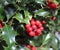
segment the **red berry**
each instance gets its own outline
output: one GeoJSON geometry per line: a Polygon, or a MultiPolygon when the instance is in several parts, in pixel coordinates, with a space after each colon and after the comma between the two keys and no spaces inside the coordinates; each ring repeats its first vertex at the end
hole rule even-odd
{"type": "Polygon", "coordinates": [[[37,26],[36,25],[32,25],[32,28],[33,30],[37,28],[37,26]]]}
{"type": "Polygon", "coordinates": [[[30,49],[31,47],[29,43],[26,47],[30,49]]]}
{"type": "Polygon", "coordinates": [[[1,23],[0,26],[1,29],[3,27],[1,23]]]}
{"type": "Polygon", "coordinates": [[[41,34],[42,33],[37,33],[39,34],[35,33],[36,36],[40,36],[41,34]]]}
{"type": "Polygon", "coordinates": [[[56,9],[57,7],[57,5],[53,2],[49,2],[48,5],[48,7],[52,9],[56,9]]]}
{"type": "Polygon", "coordinates": [[[44,20],[43,19],[42,24],[46,24],[46,21],[44,20]]]}
{"type": "Polygon", "coordinates": [[[24,27],[29,28],[30,26],[30,24],[26,24],[26,26],[24,27]]]}
{"type": "Polygon", "coordinates": [[[38,26],[39,28],[42,27],[42,24],[39,24],[38,26]]]}
{"type": "Polygon", "coordinates": [[[1,20],[0,21],[0,28],[4,27],[3,26],[3,24],[1,20]]]}
{"type": "Polygon", "coordinates": [[[33,32],[31,32],[28,34],[32,37],[35,36],[35,32],[31,31],[33,32]]]}
{"type": "Polygon", "coordinates": [[[28,30],[26,31],[31,32],[32,30],[32,28],[30,27],[26,29],[28,30]]]}
{"type": "Polygon", "coordinates": [[[42,27],[40,27],[40,30],[43,31],[45,29],[42,27]]]}
{"type": "Polygon", "coordinates": [[[50,18],[54,21],[55,19],[56,21],[56,17],[55,17],[50,18]]]}
{"type": "Polygon", "coordinates": [[[38,25],[40,24],[40,21],[38,20],[36,20],[35,24],[38,25]]]}
{"type": "Polygon", "coordinates": [[[29,33],[29,31],[27,29],[26,31],[29,33]]]}
{"type": "Polygon", "coordinates": [[[33,46],[31,50],[37,50],[36,46],[33,46]]]}
{"type": "Polygon", "coordinates": [[[40,34],[41,32],[41,30],[40,29],[36,29],[36,34],[40,34]]]}
{"type": "Polygon", "coordinates": [[[31,25],[35,25],[35,21],[31,21],[31,25]]]}

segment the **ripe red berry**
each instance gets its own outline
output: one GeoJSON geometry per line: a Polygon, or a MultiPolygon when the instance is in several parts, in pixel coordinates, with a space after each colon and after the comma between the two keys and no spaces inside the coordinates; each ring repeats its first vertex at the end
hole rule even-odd
{"type": "Polygon", "coordinates": [[[31,50],[37,50],[36,46],[33,46],[31,50]]]}
{"type": "Polygon", "coordinates": [[[36,20],[35,24],[38,25],[40,24],[40,21],[38,20],[36,20]]]}
{"type": "Polygon", "coordinates": [[[36,34],[40,34],[41,32],[41,30],[40,29],[36,29],[36,34]]]}
{"type": "Polygon", "coordinates": [[[39,34],[35,33],[36,36],[40,36],[41,34],[42,33],[37,33],[39,34]]]}
{"type": "Polygon", "coordinates": [[[42,26],[41,22],[38,26],[38,28],[42,27],[42,26]]]}
{"type": "Polygon", "coordinates": [[[42,27],[40,27],[40,30],[43,31],[45,29],[42,27]]]}
{"type": "Polygon", "coordinates": [[[52,9],[56,9],[57,7],[57,5],[53,2],[49,2],[48,5],[48,7],[52,9]]]}
{"type": "Polygon", "coordinates": [[[56,21],[56,17],[55,17],[50,18],[54,21],[55,19],[56,21]]]}
{"type": "Polygon", "coordinates": [[[28,30],[26,31],[31,32],[32,30],[32,28],[30,27],[26,29],[28,30]]]}
{"type": "Polygon", "coordinates": [[[32,25],[32,29],[34,30],[38,27],[36,25],[32,25]]]}
{"type": "Polygon", "coordinates": [[[30,33],[29,31],[29,35],[32,37],[35,36],[35,32],[31,31],[30,33]]]}
{"type": "Polygon", "coordinates": [[[3,24],[1,20],[0,21],[0,28],[4,27],[3,26],[3,24]]]}
{"type": "Polygon", "coordinates": [[[43,19],[42,24],[46,24],[46,21],[44,20],[43,19]]]}
{"type": "Polygon", "coordinates": [[[30,49],[31,47],[29,43],[26,47],[30,49]]]}
{"type": "Polygon", "coordinates": [[[35,25],[35,21],[31,21],[31,25],[35,25]]]}
{"type": "Polygon", "coordinates": [[[28,28],[31,26],[28,24],[27,23],[25,27],[28,28]]]}

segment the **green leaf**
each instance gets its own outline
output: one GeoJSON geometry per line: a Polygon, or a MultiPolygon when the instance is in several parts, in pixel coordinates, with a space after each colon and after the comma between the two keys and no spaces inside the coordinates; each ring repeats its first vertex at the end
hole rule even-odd
{"type": "Polygon", "coordinates": [[[32,16],[28,11],[24,11],[25,18],[23,18],[23,15],[19,13],[15,13],[17,14],[13,17],[15,18],[21,23],[27,23],[25,24],[31,23],[29,21],[31,20],[32,16]]]}
{"type": "Polygon", "coordinates": [[[28,11],[24,11],[25,17],[25,19],[31,20],[32,16],[28,11]]]}
{"type": "Polygon", "coordinates": [[[47,43],[51,41],[51,37],[50,33],[46,35],[43,35],[43,44],[41,45],[44,45],[49,44],[47,43]]]}
{"type": "Polygon", "coordinates": [[[57,38],[54,37],[52,41],[52,47],[56,50],[58,50],[58,42],[57,38]]]}
{"type": "Polygon", "coordinates": [[[59,0],[55,0],[53,1],[57,4],[59,4],[59,0]]]}
{"type": "Polygon", "coordinates": [[[54,16],[58,15],[58,10],[55,10],[54,15],[53,13],[54,16]]]}
{"type": "Polygon", "coordinates": [[[16,43],[15,41],[15,37],[17,34],[16,33],[10,25],[6,25],[6,23],[3,29],[2,34],[2,35],[8,46],[6,47],[3,46],[5,50],[13,50],[15,48],[13,47],[17,47],[16,46],[15,42],[16,43]]]}
{"type": "Polygon", "coordinates": [[[45,16],[49,15],[49,12],[42,9],[40,9],[34,14],[41,16],[45,16]]]}
{"type": "Polygon", "coordinates": [[[0,3],[0,14],[4,13],[3,12],[3,7],[0,3]]]}
{"type": "Polygon", "coordinates": [[[35,0],[35,2],[43,4],[43,1],[45,0],[35,0]]]}
{"type": "Polygon", "coordinates": [[[17,14],[13,17],[15,18],[20,22],[24,21],[23,20],[23,15],[19,13],[15,13],[17,14]]]}

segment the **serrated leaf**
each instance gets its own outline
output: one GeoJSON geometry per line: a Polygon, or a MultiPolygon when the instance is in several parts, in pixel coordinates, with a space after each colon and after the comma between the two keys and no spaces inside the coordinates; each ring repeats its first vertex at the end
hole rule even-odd
{"type": "Polygon", "coordinates": [[[25,19],[31,20],[32,16],[28,11],[24,11],[25,17],[25,19]]]}
{"type": "Polygon", "coordinates": [[[29,21],[31,20],[32,16],[28,11],[24,11],[25,18],[23,18],[23,15],[19,13],[15,13],[17,14],[13,17],[15,18],[21,23],[27,23],[25,24],[31,23],[29,21]]]}
{"type": "Polygon", "coordinates": [[[49,15],[49,12],[42,9],[40,9],[34,14],[41,16],[45,16],[49,15]]]}
{"type": "Polygon", "coordinates": [[[2,34],[4,39],[6,42],[8,46],[9,47],[4,47],[5,50],[13,50],[12,46],[13,48],[13,46],[16,47],[15,42],[16,44],[15,40],[16,32],[14,32],[13,28],[9,25],[4,24],[6,25],[4,26],[2,34]]]}

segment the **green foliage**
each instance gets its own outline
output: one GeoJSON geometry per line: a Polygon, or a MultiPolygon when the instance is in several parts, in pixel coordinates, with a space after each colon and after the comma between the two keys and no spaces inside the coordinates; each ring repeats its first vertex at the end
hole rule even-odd
{"type": "Polygon", "coordinates": [[[36,15],[43,16],[48,16],[49,14],[49,12],[42,9],[39,9],[36,13],[36,15]]]}
{"type": "Polygon", "coordinates": [[[15,42],[16,44],[15,39],[16,33],[11,26],[7,25],[5,25],[3,29],[2,35],[8,46],[9,47],[5,47],[4,46],[5,50],[13,50],[13,48],[14,46],[16,50],[16,47],[15,42]]]}
{"type": "MultiPolygon", "coordinates": [[[[44,0],[1,0],[0,3],[0,20],[2,20],[2,22],[0,22],[0,27],[1,27],[2,24],[3,26],[4,27],[0,28],[0,38],[1,37],[0,39],[1,43],[3,39],[6,43],[7,45],[8,46],[3,46],[3,45],[1,46],[5,49],[3,50],[20,50],[22,48],[25,50],[31,50],[27,48],[26,45],[29,44],[32,46],[30,47],[35,46],[37,47],[37,50],[48,50],[52,47],[53,50],[59,50],[60,39],[59,41],[60,36],[59,38],[56,37],[55,32],[58,31],[56,32],[60,33],[60,5],[58,8],[54,9],[54,10],[49,8],[48,5],[48,3],[44,0]],[[30,21],[33,17],[35,20],[39,20],[42,24],[44,28],[44,30],[45,31],[41,32],[41,36],[38,36],[30,37],[27,32],[25,26],[26,24],[30,24],[30,21]],[[56,17],[56,20],[53,20],[52,17],[56,17]],[[42,23],[43,20],[47,23],[45,24],[42,23]]],[[[54,0],[54,1],[58,6],[60,4],[60,0],[54,0]]]]}

